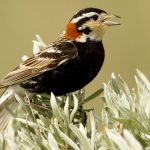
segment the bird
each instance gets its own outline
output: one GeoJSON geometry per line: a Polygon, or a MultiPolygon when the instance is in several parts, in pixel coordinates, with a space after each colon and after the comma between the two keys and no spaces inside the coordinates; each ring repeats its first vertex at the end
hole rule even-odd
{"type": "MultiPolygon", "coordinates": [[[[112,14],[108,13],[102,9],[89,7],[78,11],[70,20],[66,26],[65,30],[58,40],[57,40],[51,44],[46,46],[43,50],[32,56],[23,62],[17,67],[5,76],[0,81],[0,88],[4,88],[11,89],[13,93],[28,91],[30,93],[35,93],[39,94],[44,93],[50,94],[51,92],[58,96],[64,95],[81,89],[91,82],[98,74],[103,64],[105,56],[104,46],[103,45],[102,40],[105,33],[110,26],[120,25],[120,23],[110,20],[113,18],[119,18],[119,16],[112,14]]],[[[8,92],[4,92],[0,99],[0,110],[0,114],[3,114],[2,118],[6,117],[4,115],[4,109],[2,109],[10,100],[8,92]],[[5,95],[5,99],[3,95],[5,95]]],[[[6,123],[2,123],[0,118],[0,129],[4,127],[6,123]]],[[[12,105],[12,109],[17,106],[13,101],[8,105],[12,105]]]]}

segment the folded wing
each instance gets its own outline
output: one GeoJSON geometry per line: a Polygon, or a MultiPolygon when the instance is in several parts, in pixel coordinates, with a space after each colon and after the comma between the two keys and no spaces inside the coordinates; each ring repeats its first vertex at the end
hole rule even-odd
{"type": "Polygon", "coordinates": [[[38,54],[28,59],[22,63],[15,69],[4,77],[0,82],[0,88],[6,87],[11,85],[19,83],[32,78],[41,74],[47,71],[52,70],[55,68],[56,68],[61,65],[62,65],[71,59],[72,59],[78,56],[78,53],[76,48],[72,42],[64,41],[62,42],[58,42],[48,47],[44,50],[38,54]]]}

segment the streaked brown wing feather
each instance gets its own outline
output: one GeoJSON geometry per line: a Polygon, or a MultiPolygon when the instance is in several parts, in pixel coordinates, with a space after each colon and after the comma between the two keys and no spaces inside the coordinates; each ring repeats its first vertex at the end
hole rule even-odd
{"type": "Polygon", "coordinates": [[[19,66],[14,70],[5,76],[0,82],[0,88],[1,88],[15,84],[19,83],[32,78],[45,72],[49,70],[51,70],[63,64],[70,59],[76,56],[77,55],[77,51],[73,44],[71,47],[70,44],[70,43],[68,43],[70,47],[65,52],[65,49],[63,54],[64,55],[56,53],[58,54],[55,57],[54,53],[48,53],[48,57],[45,57],[44,53],[47,53],[48,48],[46,49],[42,52],[36,56],[32,57],[25,61],[19,66]],[[70,53],[69,54],[69,49],[71,48],[72,52],[70,53]]]}
{"type": "MultiPolygon", "coordinates": [[[[30,58],[21,64],[20,65],[19,67],[25,69],[41,68],[42,68],[50,64],[54,64],[52,63],[56,62],[56,59],[52,58],[48,58],[38,57],[32,57],[30,58]]],[[[60,58],[57,60],[58,61],[60,58]]]]}
{"type": "Polygon", "coordinates": [[[15,84],[31,78],[38,75],[40,72],[36,69],[21,69],[23,68],[13,71],[6,76],[1,80],[0,85],[1,88],[7,86],[15,84]]]}
{"type": "Polygon", "coordinates": [[[15,70],[11,72],[3,78],[0,82],[0,87],[3,87],[19,83],[26,80],[36,76],[46,71],[50,70],[54,68],[55,65],[55,68],[57,64],[56,61],[54,65],[54,59],[53,61],[51,60],[44,61],[46,60],[43,61],[40,61],[36,63],[32,64],[29,66],[25,66],[25,64],[24,63],[19,66],[18,69],[15,70]],[[46,66],[51,64],[52,63],[53,63],[53,67],[49,68],[46,68],[46,66]]]}

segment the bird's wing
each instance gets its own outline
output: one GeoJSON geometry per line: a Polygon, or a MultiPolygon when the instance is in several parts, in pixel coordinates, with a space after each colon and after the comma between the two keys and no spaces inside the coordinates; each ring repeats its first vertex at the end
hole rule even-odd
{"type": "Polygon", "coordinates": [[[15,84],[19,83],[32,78],[45,72],[50,70],[54,69],[59,66],[62,65],[71,59],[72,59],[78,56],[78,52],[76,48],[72,42],[68,41],[63,41],[65,42],[57,42],[52,45],[48,47],[44,50],[38,54],[28,59],[22,63],[15,69],[4,77],[0,82],[0,88],[1,88],[15,84]]]}

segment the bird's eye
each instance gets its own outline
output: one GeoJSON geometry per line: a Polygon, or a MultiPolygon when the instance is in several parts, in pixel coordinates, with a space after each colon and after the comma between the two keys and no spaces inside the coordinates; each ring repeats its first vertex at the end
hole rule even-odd
{"type": "Polygon", "coordinates": [[[93,20],[97,20],[98,18],[97,14],[96,16],[95,14],[92,18],[93,20]]]}
{"type": "Polygon", "coordinates": [[[83,29],[82,32],[86,34],[88,34],[92,31],[87,27],[83,29]]]}

